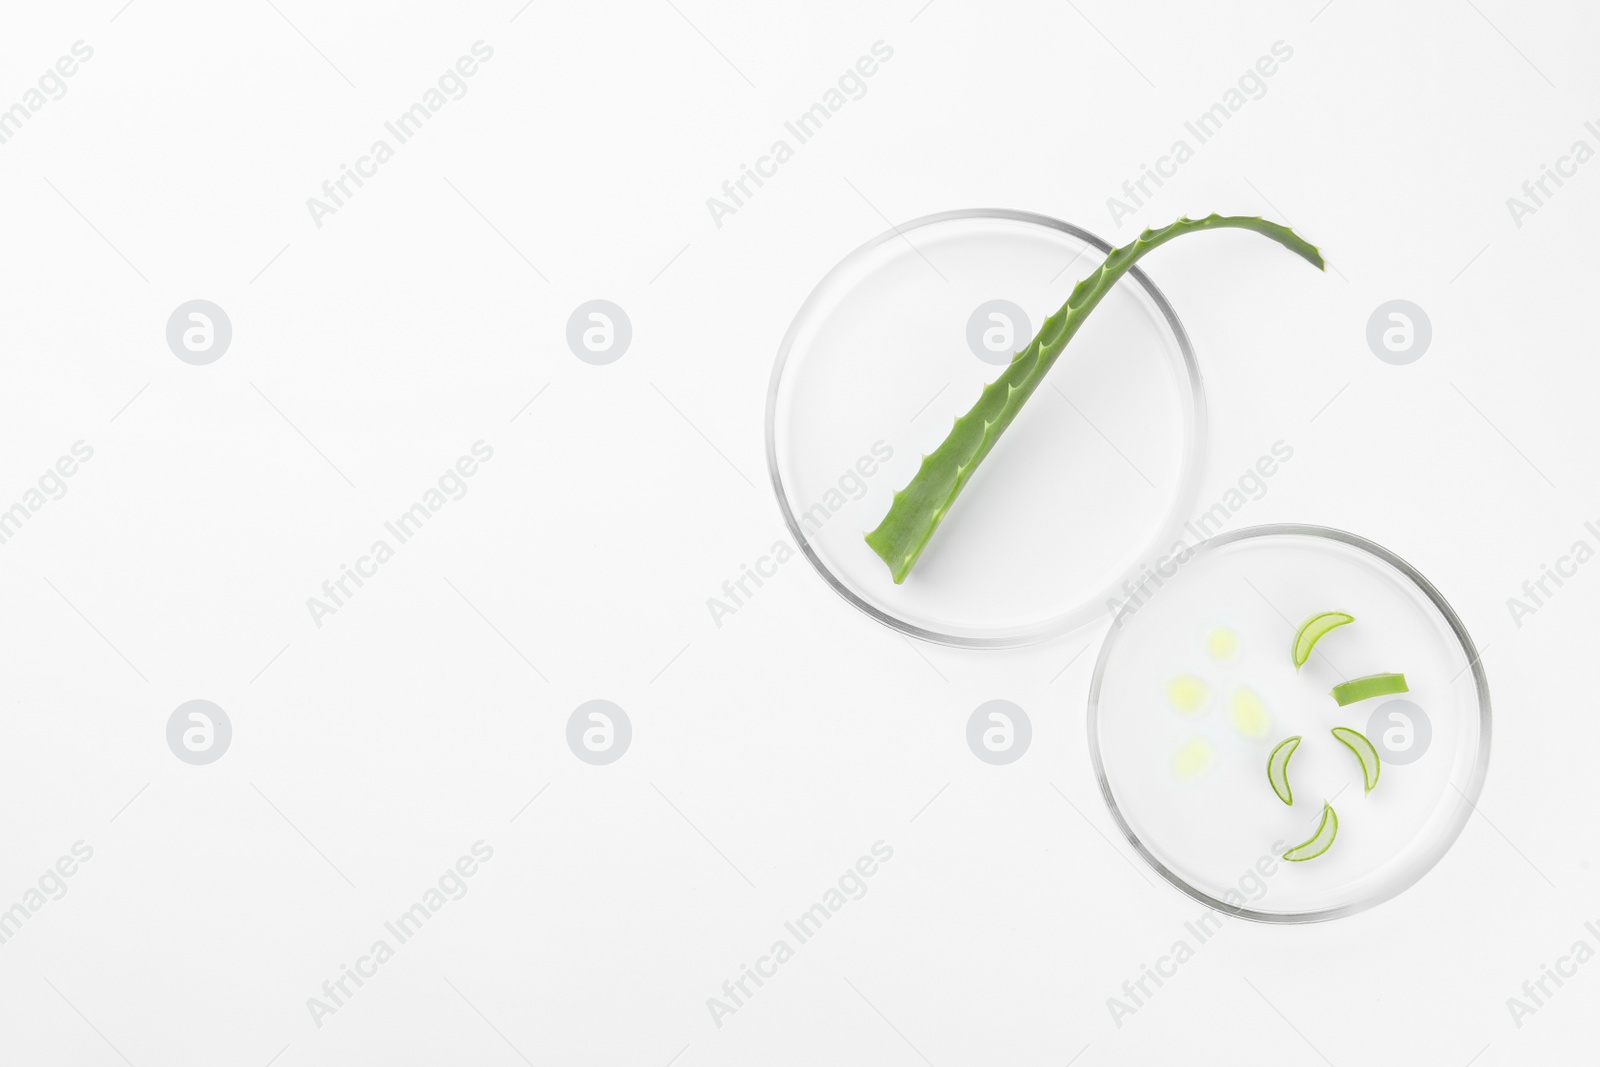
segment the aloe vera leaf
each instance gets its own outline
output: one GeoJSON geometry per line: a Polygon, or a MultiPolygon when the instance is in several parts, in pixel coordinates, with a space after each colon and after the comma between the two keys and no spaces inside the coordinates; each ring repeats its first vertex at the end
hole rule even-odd
{"type": "Polygon", "coordinates": [[[1365,793],[1370,793],[1378,782],[1381,772],[1381,760],[1375,747],[1367,737],[1358,731],[1344,727],[1335,727],[1331,731],[1334,737],[1349,748],[1359,760],[1363,773],[1365,793]]]}
{"type": "Polygon", "coordinates": [[[1283,859],[1290,862],[1301,862],[1319,857],[1330,848],[1338,832],[1338,818],[1332,806],[1325,802],[1321,821],[1315,834],[1308,840],[1287,850],[1283,855],[1283,859]]]}
{"type": "Polygon", "coordinates": [[[1112,250],[1099,268],[1076,285],[1065,304],[1043,323],[1038,333],[995,380],[986,387],[970,411],[956,419],[946,439],[924,458],[912,480],[894,495],[892,505],[878,527],[864,535],[869,546],[887,563],[895,584],[903,582],[959,494],[1090,313],[1128,270],[1147,252],[1183,234],[1227,227],[1255,231],[1283,245],[1320,269],[1325,265],[1318,250],[1286,227],[1257,217],[1211,215],[1195,221],[1186,217],[1158,230],[1146,229],[1134,242],[1112,250]]]}
{"type": "Polygon", "coordinates": [[[1395,673],[1380,673],[1359,678],[1334,686],[1330,693],[1341,707],[1373,697],[1408,692],[1409,688],[1403,674],[1395,673]]]}
{"type": "Polygon", "coordinates": [[[1292,659],[1297,670],[1307,662],[1316,644],[1330,631],[1340,626],[1354,622],[1354,617],[1346,613],[1334,611],[1321,613],[1313,616],[1304,622],[1296,633],[1292,649],[1292,659]]]}
{"type": "Polygon", "coordinates": [[[1287,805],[1293,805],[1292,789],[1289,782],[1287,772],[1289,760],[1303,739],[1299,736],[1293,736],[1280,743],[1270,754],[1267,771],[1270,784],[1280,800],[1287,805]]]}

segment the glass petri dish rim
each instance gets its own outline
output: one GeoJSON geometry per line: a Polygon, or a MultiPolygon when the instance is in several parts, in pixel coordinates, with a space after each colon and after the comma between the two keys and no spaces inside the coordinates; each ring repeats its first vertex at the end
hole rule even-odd
{"type": "MultiPolygon", "coordinates": [[[[1004,208],[972,208],[933,213],[884,232],[847,253],[812,289],[791,322],[779,346],[766,398],[765,437],[768,472],[785,525],[814,570],[847,602],[882,625],[921,640],[960,648],[999,649],[1030,645],[1083,628],[1100,613],[1093,605],[1114,587],[1113,581],[1083,601],[1082,606],[1047,620],[1029,630],[991,636],[974,636],[933,630],[905,620],[866,601],[826,565],[807,539],[789,504],[778,463],[776,435],[777,408],[784,372],[800,326],[848,263],[864,253],[914,230],[939,223],[977,219],[997,219],[1029,223],[1065,233],[1108,255],[1115,247],[1095,234],[1073,224],[1038,213],[1004,208]]],[[[1188,382],[1189,403],[1184,452],[1178,475],[1177,488],[1155,534],[1144,544],[1141,556],[1148,556],[1170,541],[1199,496],[1199,472],[1204,459],[1208,421],[1203,379],[1189,336],[1164,294],[1136,265],[1124,275],[1145,290],[1173,335],[1188,382]]]]}
{"type": "Polygon", "coordinates": [[[1271,913],[1231,905],[1196,888],[1165,866],[1135,834],[1113,796],[1100,751],[1097,720],[1103,676],[1119,631],[1114,625],[1103,642],[1092,678],[1087,705],[1089,753],[1102,796],[1121,833],[1150,867],[1187,896],[1225,914],[1271,924],[1300,924],[1330,920],[1356,914],[1394,898],[1414,886],[1433,869],[1455,843],[1477,803],[1486,778],[1492,737],[1490,697],[1486,675],[1474,642],[1455,611],[1432,583],[1401,557],[1373,541],[1339,529],[1305,524],[1269,524],[1250,527],[1204,540],[1194,550],[1196,554],[1242,540],[1283,535],[1312,537],[1335,541],[1361,550],[1394,568],[1419,589],[1440,612],[1465,653],[1472,671],[1479,711],[1479,747],[1469,783],[1438,847],[1411,879],[1382,895],[1335,907],[1296,913],[1271,913]]]}

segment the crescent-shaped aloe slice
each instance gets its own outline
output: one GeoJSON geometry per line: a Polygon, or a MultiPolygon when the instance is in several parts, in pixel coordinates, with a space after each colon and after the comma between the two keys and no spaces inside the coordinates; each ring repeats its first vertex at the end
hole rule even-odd
{"type": "Polygon", "coordinates": [[[1365,793],[1369,793],[1376,787],[1381,771],[1381,763],[1378,752],[1370,741],[1361,733],[1355,730],[1343,727],[1336,727],[1331,730],[1334,737],[1351,749],[1360,762],[1364,777],[1365,793]]]}
{"type": "Polygon", "coordinates": [[[1293,661],[1297,670],[1307,662],[1317,642],[1334,628],[1354,622],[1353,616],[1342,612],[1325,612],[1313,616],[1303,623],[1296,634],[1292,648],[1293,661]]]}
{"type": "Polygon", "coordinates": [[[1321,822],[1316,832],[1311,838],[1299,845],[1292,847],[1284,853],[1283,859],[1292,862],[1301,862],[1319,857],[1330,848],[1337,834],[1338,828],[1338,818],[1332,806],[1325,802],[1321,822]]]}
{"type": "Polygon", "coordinates": [[[1374,697],[1402,693],[1409,691],[1404,675],[1397,673],[1380,673],[1359,678],[1334,686],[1330,693],[1341,707],[1374,697]]]}
{"type": "Polygon", "coordinates": [[[971,409],[956,420],[945,440],[924,458],[912,480],[894,495],[892,505],[879,526],[864,536],[868,544],[886,563],[896,584],[903,582],[955,500],[1090,313],[1128,270],[1146,253],[1179,236],[1204,230],[1235,228],[1253,231],[1276,241],[1322,270],[1325,262],[1317,249],[1286,227],[1258,218],[1212,215],[1194,221],[1185,217],[1159,230],[1146,230],[1130,244],[1112,250],[1099,268],[1076,285],[1066,303],[1043,323],[1038,333],[997,378],[987,386],[971,409]]]}
{"type": "Polygon", "coordinates": [[[1275,747],[1270,755],[1267,770],[1269,781],[1275,793],[1281,801],[1287,805],[1293,805],[1292,791],[1287,775],[1287,768],[1290,757],[1294,754],[1302,739],[1299,735],[1285,740],[1275,747]]]}

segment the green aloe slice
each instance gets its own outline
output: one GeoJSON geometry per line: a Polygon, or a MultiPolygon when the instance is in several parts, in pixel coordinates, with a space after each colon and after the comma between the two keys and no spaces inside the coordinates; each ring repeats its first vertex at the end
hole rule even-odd
{"type": "Polygon", "coordinates": [[[1270,754],[1267,769],[1269,781],[1275,793],[1282,802],[1289,806],[1293,803],[1292,791],[1287,775],[1288,762],[1302,740],[1301,736],[1293,736],[1280,743],[1270,754]]]}
{"type": "Polygon", "coordinates": [[[1370,741],[1361,733],[1355,730],[1343,727],[1336,727],[1331,730],[1333,736],[1352,750],[1360,762],[1362,768],[1366,793],[1370,793],[1377,784],[1381,771],[1381,763],[1378,752],[1370,741]]]}
{"type": "Polygon", "coordinates": [[[1319,857],[1329,849],[1337,834],[1338,828],[1338,818],[1332,806],[1325,802],[1321,822],[1315,834],[1305,842],[1291,848],[1284,853],[1283,859],[1292,862],[1301,862],[1319,857]]]}
{"type": "Polygon", "coordinates": [[[1398,673],[1380,673],[1359,678],[1337,685],[1331,691],[1333,697],[1341,707],[1374,697],[1410,691],[1403,674],[1398,673]]]}
{"type": "Polygon", "coordinates": [[[1285,227],[1257,217],[1226,217],[1214,214],[1201,219],[1183,218],[1160,230],[1145,229],[1133,243],[1112,250],[1102,264],[1073,289],[1067,302],[1044,322],[1038,333],[994,381],[987,385],[971,409],[956,420],[944,441],[925,456],[911,481],[893,495],[892,505],[878,526],[864,536],[869,546],[887,565],[894,583],[903,582],[934,533],[978,467],[1036,389],[1089,314],[1143,255],[1175,238],[1189,233],[1222,228],[1247,229],[1273,240],[1322,270],[1325,262],[1316,248],[1285,227]]]}
{"type": "Polygon", "coordinates": [[[1307,662],[1317,642],[1331,630],[1354,621],[1353,616],[1342,612],[1325,612],[1313,616],[1304,622],[1296,633],[1292,649],[1293,662],[1297,670],[1307,662]]]}

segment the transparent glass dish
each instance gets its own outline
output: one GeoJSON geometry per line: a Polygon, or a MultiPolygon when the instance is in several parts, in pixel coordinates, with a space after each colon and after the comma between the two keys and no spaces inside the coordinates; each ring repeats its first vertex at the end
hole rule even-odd
{"type": "Polygon", "coordinates": [[[1390,552],[1358,536],[1324,528],[1284,525],[1251,528],[1208,540],[1128,604],[1104,643],[1093,677],[1088,708],[1089,748],[1102,791],[1121,831],[1154,870],[1190,897],[1232,914],[1266,922],[1307,922],[1349,915],[1391,898],[1415,883],[1443,857],[1467,821],[1484,784],[1490,745],[1490,704],[1486,678],[1471,638],[1443,597],[1421,574],[1390,552]],[[1330,689],[1345,680],[1383,672],[1403,673],[1410,691],[1338,706],[1330,689]],[[1296,670],[1290,651],[1294,635],[1306,618],[1330,610],[1356,617],[1319,640],[1308,663],[1296,670]],[[1314,836],[1326,801],[1338,815],[1338,831],[1326,853],[1300,862],[1283,861],[1282,853],[1314,836]],[[1330,734],[1336,725],[1359,731],[1373,743],[1382,762],[1377,782],[1368,793],[1357,755],[1330,734]],[[1303,738],[1287,765],[1293,805],[1284,804],[1268,782],[1269,753],[1292,735],[1303,738]]]}
{"type": "Polygon", "coordinates": [[[1170,551],[1193,505],[1205,433],[1205,407],[1200,374],[1185,331],[1163,296],[1141,271],[1131,270],[1091,316],[954,505],[907,580],[899,586],[863,539],[958,417],[1111,247],[1082,229],[1042,216],[998,209],[931,215],[884,234],[851,253],[823,279],[805,302],[781,344],[769,390],[766,425],[769,470],[783,516],[797,544],[831,588],[869,616],[914,637],[963,647],[1006,647],[1035,642],[1111,616],[1108,604],[1124,583],[1170,551]]]}

